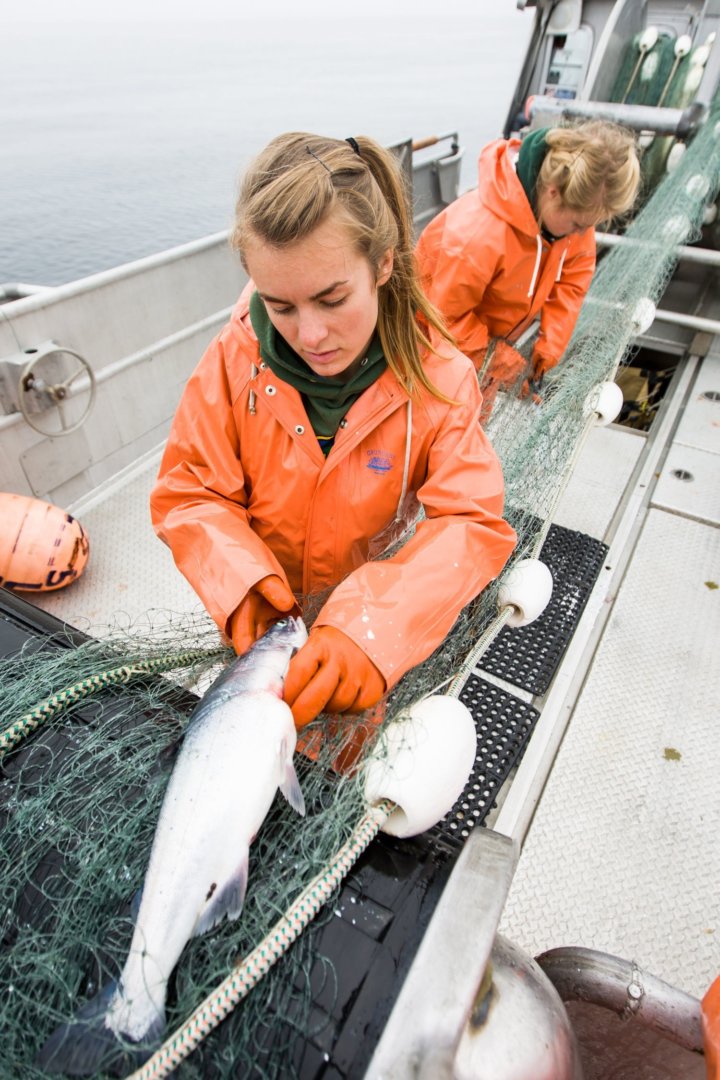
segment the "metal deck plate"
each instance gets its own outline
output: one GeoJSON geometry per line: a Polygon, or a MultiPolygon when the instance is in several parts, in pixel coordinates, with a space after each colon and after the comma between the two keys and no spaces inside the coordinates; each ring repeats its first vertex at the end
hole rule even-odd
{"type": "Polygon", "coordinates": [[[556,946],[578,944],[632,959],[651,973],[699,997],[720,971],[720,784],[711,747],[717,746],[720,673],[717,657],[720,623],[720,581],[720,531],[653,509],[646,520],[639,543],[525,843],[500,930],[533,955],[556,946]]]}
{"type": "Polygon", "coordinates": [[[653,494],[652,502],[654,506],[667,509],[674,513],[681,514],[720,526],[720,454],[679,444],[675,442],[669,452],[664,464],[660,478],[653,494]]]}
{"type": "Polygon", "coordinates": [[[541,616],[528,626],[515,628],[505,627],[482,658],[482,669],[534,694],[542,694],[548,688],[582,613],[607,551],[606,545],[584,534],[552,525],[539,557],[548,565],[553,577],[553,592],[549,605],[541,616]]]}
{"type": "Polygon", "coordinates": [[[720,417],[720,357],[707,356],[701,365],[652,498],[652,505],[716,525],[720,524],[720,417]]]}
{"type": "Polygon", "coordinates": [[[720,452],[720,356],[706,356],[699,371],[688,402],[680,421],[675,437],[675,442],[687,446],[716,453],[720,452]]]}
{"type": "Polygon", "coordinates": [[[165,615],[192,613],[210,623],[197,596],[175,566],[170,551],[155,535],[150,521],[149,498],[157,474],[159,452],[144,460],[141,467],[128,473],[124,483],[108,491],[109,496],[90,505],[87,510],[70,508],[86,530],[90,540],[90,555],[86,570],[80,578],[67,588],[41,595],[33,594],[32,602],[58,618],[97,637],[103,637],[116,625],[145,625],[165,615]]]}
{"type": "Polygon", "coordinates": [[[580,455],[566,489],[553,516],[554,523],[605,541],[607,530],[646,442],[646,436],[642,433],[612,425],[605,427],[596,427],[592,430],[580,455]]]}

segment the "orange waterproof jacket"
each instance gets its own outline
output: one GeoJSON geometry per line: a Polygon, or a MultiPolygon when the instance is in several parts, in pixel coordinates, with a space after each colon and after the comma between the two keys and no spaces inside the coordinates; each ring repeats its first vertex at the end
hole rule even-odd
{"type": "Polygon", "coordinates": [[[447,358],[427,356],[427,374],[457,405],[444,404],[425,391],[411,401],[389,369],[351,406],[326,459],[322,453],[297,390],[276,377],[261,360],[248,312],[249,289],[245,290],[229,322],[210,346],[189,380],[176,413],[151,500],[152,519],[159,536],[170,546],[177,565],[222,630],[251,587],[267,574],[278,574],[297,595],[315,595],[336,586],[321,608],[315,624],[335,626],[354,640],[369,656],[392,687],[406,671],[426,658],[446,636],[461,609],[500,573],[514,546],[516,534],[502,518],[503,482],[498,459],[478,423],[481,401],[476,376],[467,358],[446,346],[447,358]],[[398,553],[385,561],[369,561],[413,520],[420,501],[427,517],[398,553]]]}
{"type": "Polygon", "coordinates": [[[539,314],[540,330],[534,350],[534,361],[541,359],[546,370],[558,363],[568,343],[595,267],[596,250],[593,228],[549,242],[543,238],[529,202],[514,167],[521,140],[495,140],[481,151],[479,162],[479,187],[458,198],[426,226],[418,242],[416,253],[426,294],[442,313],[460,348],[480,368],[489,339],[498,337],[514,342],[539,314]]]}

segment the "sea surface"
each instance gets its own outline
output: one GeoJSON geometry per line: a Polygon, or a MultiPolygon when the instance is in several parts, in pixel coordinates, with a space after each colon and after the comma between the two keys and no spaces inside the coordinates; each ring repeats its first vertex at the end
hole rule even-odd
{"type": "Polygon", "coordinates": [[[418,0],[370,0],[362,6],[314,0],[307,4],[227,2],[117,4],[110,0],[90,5],[71,0],[41,3],[28,0],[3,17],[0,42],[0,282],[60,284],[230,227],[239,176],[245,164],[271,137],[285,130],[304,130],[339,136],[369,134],[385,144],[457,131],[464,150],[462,188],[474,185],[477,154],[484,143],[502,134],[532,22],[532,13],[517,10],[513,0],[449,0],[444,4],[418,0]]]}

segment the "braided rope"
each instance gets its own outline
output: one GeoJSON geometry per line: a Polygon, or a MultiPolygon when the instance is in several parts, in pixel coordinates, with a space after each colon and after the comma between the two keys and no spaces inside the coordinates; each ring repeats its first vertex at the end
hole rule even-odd
{"type": "Polygon", "coordinates": [[[307,886],[284,916],[279,920],[262,941],[200,1005],[181,1028],[177,1029],[156,1053],[127,1080],[158,1080],[169,1075],[235,1007],[263,977],[309,924],[378,832],[395,806],[388,799],[367,810],[349,840],[336,854],[325,869],[307,886]]]}
{"type": "Polygon", "coordinates": [[[0,733],[0,762],[8,751],[52,717],[76,702],[115,684],[127,683],[136,675],[152,674],[184,667],[196,660],[222,655],[225,649],[210,650],[196,650],[139,661],[90,676],[53,694],[0,733]]]}

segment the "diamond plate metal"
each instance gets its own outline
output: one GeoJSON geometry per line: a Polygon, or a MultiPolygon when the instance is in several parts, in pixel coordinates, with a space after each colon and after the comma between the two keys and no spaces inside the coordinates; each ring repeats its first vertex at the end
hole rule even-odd
{"type": "Polygon", "coordinates": [[[720,971],[720,782],[717,766],[720,667],[716,661],[720,627],[720,578],[720,533],[709,526],[654,510],[649,515],[525,843],[500,928],[504,934],[533,954],[561,945],[578,944],[632,959],[651,973],[699,997],[720,971]]]}
{"type": "Polygon", "coordinates": [[[149,497],[154,484],[159,462],[159,456],[146,464],[144,469],[105,499],[77,515],[89,535],[90,557],[84,574],[69,587],[55,592],[32,596],[32,602],[58,618],[97,637],[103,637],[112,625],[147,625],[152,622],[153,612],[174,613],[195,613],[209,625],[209,620],[197,596],[175,566],[170,551],[156,536],[150,522],[149,497]]]}
{"type": "Polygon", "coordinates": [[[593,428],[574,469],[566,489],[553,516],[555,523],[603,540],[646,441],[644,434],[613,426],[593,428]]]}
{"type": "Polygon", "coordinates": [[[718,439],[718,452],[713,453],[675,442],[669,452],[653,495],[653,505],[720,526],[720,439],[718,439]]]}
{"type": "Polygon", "coordinates": [[[716,453],[720,452],[720,356],[706,356],[700,369],[686,408],[683,413],[675,437],[675,442],[716,453]]]}

